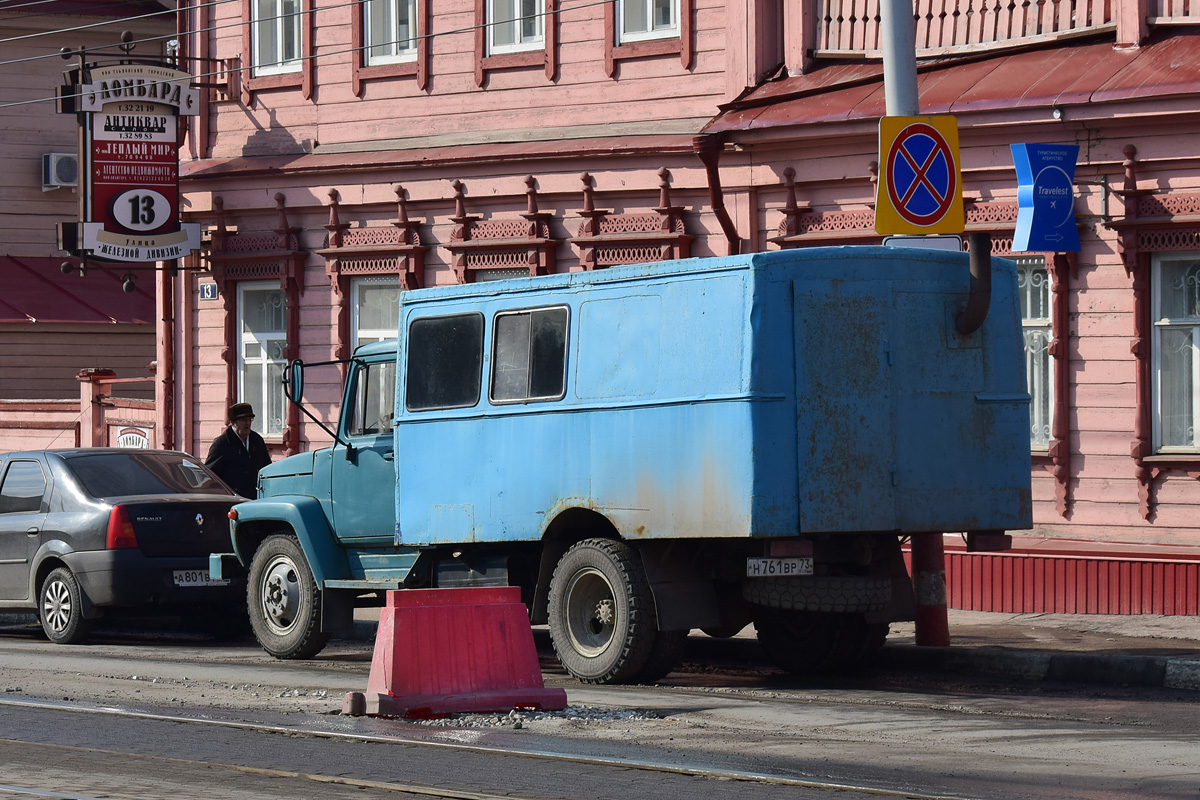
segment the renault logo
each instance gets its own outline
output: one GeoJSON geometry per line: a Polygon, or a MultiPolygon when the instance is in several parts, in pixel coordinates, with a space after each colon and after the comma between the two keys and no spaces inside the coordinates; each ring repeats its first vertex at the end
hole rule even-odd
{"type": "Polygon", "coordinates": [[[204,518],[202,514],[197,513],[195,517],[195,521],[198,527],[202,527],[204,522],[204,518]]]}

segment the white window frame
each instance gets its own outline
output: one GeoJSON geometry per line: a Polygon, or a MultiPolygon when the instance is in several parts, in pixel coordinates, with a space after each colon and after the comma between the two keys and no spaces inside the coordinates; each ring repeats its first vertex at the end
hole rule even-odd
{"type": "Polygon", "coordinates": [[[303,32],[304,0],[251,0],[251,42],[253,77],[293,73],[301,71],[303,62],[303,32]],[[262,35],[269,30],[273,32],[275,48],[270,54],[263,51],[269,44],[262,35]],[[294,56],[286,59],[289,39],[294,56]],[[295,8],[292,12],[285,11],[285,5],[295,8]]]}
{"type": "Polygon", "coordinates": [[[421,33],[418,26],[418,0],[365,0],[362,7],[363,21],[363,64],[369,66],[413,62],[417,57],[417,43],[421,33]],[[402,8],[406,8],[409,20],[410,38],[402,41],[397,39],[396,23],[402,8]],[[372,9],[382,8],[380,26],[373,25],[372,9]],[[373,54],[375,49],[384,49],[390,51],[382,54],[373,54]]]}
{"type": "Polygon", "coordinates": [[[1152,261],[1151,290],[1152,412],[1152,445],[1155,453],[1195,453],[1200,451],[1200,361],[1200,252],[1153,253],[1152,261]],[[1163,399],[1165,377],[1163,358],[1163,334],[1168,331],[1191,332],[1190,368],[1191,372],[1190,402],[1191,444],[1166,445],[1164,436],[1163,399]],[[1184,277],[1184,284],[1175,288],[1181,291],[1190,291],[1196,296],[1192,303],[1193,313],[1177,318],[1164,318],[1162,307],[1164,262],[1192,262],[1184,277]]]}
{"type": "MultiPolygon", "coordinates": [[[[401,287],[398,275],[388,277],[362,277],[352,279],[351,284],[350,308],[351,312],[350,333],[352,351],[361,345],[363,337],[369,337],[373,341],[392,339],[397,337],[397,327],[378,329],[361,329],[360,324],[361,288],[365,286],[388,286],[396,288],[401,287]]],[[[397,318],[399,312],[397,307],[397,318]]]]}
{"type": "Polygon", "coordinates": [[[1052,275],[1044,256],[1022,256],[1014,254],[1017,265],[1027,383],[1027,388],[1031,398],[1030,412],[1030,446],[1032,451],[1047,452],[1053,435],[1053,418],[1055,407],[1054,363],[1048,353],[1050,342],[1053,338],[1052,275]],[[1040,308],[1045,316],[1033,316],[1034,308],[1040,308]]]}
{"type": "Polygon", "coordinates": [[[656,27],[654,17],[655,3],[659,0],[614,0],[616,8],[615,18],[616,26],[616,45],[627,44],[635,42],[674,38],[679,38],[681,34],[680,23],[680,0],[669,0],[671,16],[671,23],[666,26],[656,27]],[[629,5],[636,5],[642,8],[645,19],[649,21],[648,29],[625,32],[626,10],[629,5]]]}
{"type": "Polygon", "coordinates": [[[533,51],[545,48],[545,0],[486,0],[485,4],[487,40],[487,55],[495,55],[533,51]],[[496,36],[499,26],[504,24],[514,24],[518,28],[515,43],[496,43],[496,36]],[[532,14],[522,14],[520,7],[527,3],[537,8],[532,14]],[[527,34],[523,29],[525,19],[531,20],[536,30],[527,34]],[[502,4],[514,6],[512,13],[503,12],[497,7],[502,4]]]}
{"type": "Polygon", "coordinates": [[[268,401],[271,397],[270,365],[277,365],[281,374],[286,362],[283,353],[286,347],[287,303],[286,295],[279,287],[278,282],[243,282],[238,284],[237,305],[237,372],[238,398],[253,403],[256,415],[252,428],[264,436],[280,436],[286,424],[286,401],[281,386],[277,387],[275,408],[268,407],[268,401]],[[283,300],[282,324],[278,330],[269,331],[247,332],[245,322],[246,293],[266,291],[277,293],[283,300]],[[247,382],[247,365],[261,365],[261,384],[256,387],[248,387],[247,382]],[[246,354],[248,345],[257,345],[257,352],[253,358],[247,359],[246,354]],[[278,350],[279,358],[271,358],[272,347],[278,350]]]}

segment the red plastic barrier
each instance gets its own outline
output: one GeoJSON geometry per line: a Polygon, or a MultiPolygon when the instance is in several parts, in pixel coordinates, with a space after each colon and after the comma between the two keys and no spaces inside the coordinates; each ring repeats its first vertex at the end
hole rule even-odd
{"type": "Polygon", "coordinates": [[[565,690],[545,688],[527,613],[517,586],[389,591],[381,614],[366,693],[349,692],[344,701],[343,714],[417,718],[435,718],[458,712],[506,712],[516,708],[560,711],[568,705],[565,690]]]}

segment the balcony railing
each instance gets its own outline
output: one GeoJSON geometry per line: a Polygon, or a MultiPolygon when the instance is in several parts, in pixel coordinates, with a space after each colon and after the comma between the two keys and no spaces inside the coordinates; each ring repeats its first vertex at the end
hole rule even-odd
{"type": "Polygon", "coordinates": [[[1151,0],[1149,21],[1151,25],[1180,24],[1195,24],[1200,23],[1200,0],[1151,0]]]}
{"type": "MultiPolygon", "coordinates": [[[[1090,34],[1115,29],[1110,0],[914,0],[917,57],[929,57],[967,51],[1008,47],[1090,34]]],[[[821,15],[817,23],[817,37],[814,55],[819,58],[856,57],[877,58],[881,56],[879,0],[820,0],[821,15]]],[[[1161,16],[1173,21],[1200,20],[1200,0],[1151,0],[1161,16]]]]}

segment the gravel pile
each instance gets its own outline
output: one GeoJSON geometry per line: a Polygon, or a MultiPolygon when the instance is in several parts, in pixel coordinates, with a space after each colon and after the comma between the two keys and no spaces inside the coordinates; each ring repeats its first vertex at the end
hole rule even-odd
{"type": "Polygon", "coordinates": [[[419,724],[432,727],[483,728],[510,727],[519,729],[529,722],[548,720],[572,722],[578,724],[606,723],[664,719],[663,713],[657,711],[599,708],[572,705],[560,711],[511,711],[506,714],[455,713],[438,719],[420,720],[408,720],[419,724]]]}

